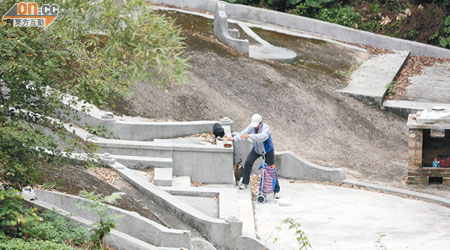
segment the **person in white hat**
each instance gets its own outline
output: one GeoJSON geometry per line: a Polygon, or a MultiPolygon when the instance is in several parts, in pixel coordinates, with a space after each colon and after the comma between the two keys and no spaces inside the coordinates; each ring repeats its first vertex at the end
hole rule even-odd
{"type": "MultiPolygon", "coordinates": [[[[275,161],[275,152],[271,136],[270,129],[268,125],[262,122],[262,116],[259,114],[254,114],[251,119],[250,125],[231,139],[235,141],[244,140],[250,138],[253,142],[253,147],[246,159],[244,166],[244,170],[243,179],[239,186],[240,189],[247,189],[250,179],[250,174],[254,163],[260,156],[265,156],[265,163],[269,165],[274,165],[275,161]]],[[[275,193],[275,197],[279,199],[279,194],[280,188],[278,182],[277,183],[274,191],[275,193]]]]}

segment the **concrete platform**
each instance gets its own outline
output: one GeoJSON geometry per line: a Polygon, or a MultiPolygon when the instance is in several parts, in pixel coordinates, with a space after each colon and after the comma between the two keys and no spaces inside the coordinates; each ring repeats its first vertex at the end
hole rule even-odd
{"type": "Polygon", "coordinates": [[[421,75],[415,75],[409,78],[411,85],[407,87],[405,99],[419,102],[438,103],[450,103],[450,63],[449,62],[445,63],[437,63],[432,66],[424,68],[421,75]]]}
{"type": "Polygon", "coordinates": [[[377,55],[364,62],[351,76],[350,82],[347,87],[337,91],[364,99],[381,107],[383,99],[387,91],[387,87],[393,80],[403,65],[409,54],[409,51],[397,51],[397,53],[377,55]]]}
{"type": "Polygon", "coordinates": [[[191,180],[190,176],[173,176],[172,181],[172,186],[175,187],[181,187],[179,188],[186,187],[191,187],[191,180]]]}
{"type": "Polygon", "coordinates": [[[186,196],[176,195],[175,197],[176,197],[202,212],[207,215],[214,218],[219,218],[219,206],[217,198],[211,197],[188,196],[186,196]]]}
{"type": "Polygon", "coordinates": [[[285,205],[290,203],[290,206],[280,206],[273,199],[263,204],[254,203],[257,232],[262,242],[272,242],[271,237],[279,237],[278,242],[270,248],[275,249],[294,249],[297,245],[296,237],[292,229],[288,231],[287,226],[282,226],[281,232],[274,232],[276,227],[281,225],[281,221],[288,217],[294,218],[298,222],[302,224],[302,228],[314,249],[329,250],[347,250],[376,249],[374,244],[379,238],[379,232],[387,235],[381,238],[381,243],[388,249],[404,250],[415,249],[426,250],[447,249],[450,242],[450,209],[446,207],[424,201],[404,198],[394,195],[336,186],[311,183],[291,183],[287,180],[281,179],[281,200],[285,205]]]}
{"type": "Polygon", "coordinates": [[[161,186],[171,186],[172,184],[172,168],[155,168],[154,177],[154,185],[161,186]]]}

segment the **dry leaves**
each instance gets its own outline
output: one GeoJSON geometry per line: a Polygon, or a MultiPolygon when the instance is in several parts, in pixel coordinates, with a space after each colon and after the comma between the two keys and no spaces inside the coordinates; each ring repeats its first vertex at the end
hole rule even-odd
{"type": "Polygon", "coordinates": [[[250,186],[252,195],[252,199],[256,199],[257,196],[259,191],[260,177],[259,175],[251,174],[250,177],[250,186]]]}
{"type": "Polygon", "coordinates": [[[194,187],[198,187],[206,185],[204,184],[199,182],[191,181],[191,186],[194,187]]]}
{"type": "Polygon", "coordinates": [[[198,134],[195,134],[190,137],[200,137],[204,138],[205,143],[206,142],[209,142],[215,144],[215,138],[213,134],[214,133],[202,133],[198,134]]]}
{"type": "Polygon", "coordinates": [[[100,167],[96,167],[91,169],[93,173],[94,173],[101,179],[108,183],[111,183],[121,178],[113,169],[100,167]]]}
{"type": "Polygon", "coordinates": [[[397,76],[394,87],[394,94],[386,99],[397,100],[406,95],[406,89],[411,83],[409,80],[410,77],[414,75],[418,75],[422,74],[422,70],[426,67],[432,66],[436,63],[450,62],[449,59],[438,58],[434,58],[422,56],[409,56],[400,72],[397,76]]]}
{"type": "Polygon", "coordinates": [[[153,183],[154,177],[154,169],[153,168],[149,169],[148,169],[143,172],[146,172],[149,178],[149,182],[152,183],[153,183]]]}

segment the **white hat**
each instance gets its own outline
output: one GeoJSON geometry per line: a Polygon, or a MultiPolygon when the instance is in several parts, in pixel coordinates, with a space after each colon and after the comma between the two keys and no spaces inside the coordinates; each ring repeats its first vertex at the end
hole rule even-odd
{"type": "Polygon", "coordinates": [[[257,127],[258,126],[261,121],[262,123],[262,116],[259,114],[254,114],[251,119],[251,123],[250,126],[255,127],[257,127]]]}

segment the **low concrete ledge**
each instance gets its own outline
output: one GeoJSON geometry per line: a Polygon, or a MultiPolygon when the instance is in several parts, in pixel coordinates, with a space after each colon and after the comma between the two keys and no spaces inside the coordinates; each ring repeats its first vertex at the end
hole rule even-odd
{"type": "Polygon", "coordinates": [[[129,168],[134,169],[147,169],[159,167],[160,168],[172,168],[172,158],[152,157],[127,156],[123,155],[111,155],[111,159],[112,158],[121,163],[129,168]]]}
{"type": "Polygon", "coordinates": [[[404,189],[386,186],[379,185],[351,180],[346,179],[342,182],[343,184],[352,185],[372,190],[381,191],[394,194],[409,196],[417,198],[422,200],[429,201],[441,204],[441,205],[450,206],[450,200],[445,198],[433,195],[422,193],[417,192],[404,189]]]}
{"type": "Polygon", "coordinates": [[[308,161],[291,151],[284,151],[282,152],[276,152],[276,156],[277,172],[278,176],[286,178],[304,180],[314,180],[319,181],[334,182],[338,183],[342,182],[345,178],[345,173],[343,169],[339,168],[334,168],[324,167],[313,163],[308,161]]]}
{"type": "MultiPolygon", "coordinates": [[[[189,231],[183,230],[170,229],[161,225],[134,212],[127,211],[122,209],[111,206],[109,206],[108,212],[114,214],[118,214],[122,216],[116,223],[116,229],[119,231],[151,244],[159,246],[168,247],[190,248],[190,240],[191,240],[189,231]]],[[[93,212],[76,208],[76,204],[82,202],[83,199],[79,197],[61,193],[41,190],[34,190],[38,200],[67,211],[75,215],[95,222],[99,217],[93,212]]]]}
{"type": "MultiPolygon", "coordinates": [[[[120,250],[160,250],[165,248],[159,248],[155,246],[138,239],[112,228],[109,235],[104,238],[105,243],[115,249],[120,250]]],[[[50,210],[54,209],[59,215],[67,217],[72,221],[84,227],[91,228],[91,226],[94,222],[79,216],[73,215],[69,212],[65,210],[40,200],[28,200],[28,202],[41,209],[50,210]]]]}
{"type": "MultiPolygon", "coordinates": [[[[378,48],[382,48],[392,50],[409,50],[412,55],[420,55],[432,57],[437,57],[450,58],[450,50],[421,43],[376,34],[343,26],[309,18],[280,12],[259,8],[237,4],[226,3],[225,7],[229,18],[251,20],[280,26],[290,28],[301,31],[311,33],[322,35],[336,40],[367,45],[378,48]]],[[[217,0],[149,0],[150,2],[175,6],[181,8],[185,8],[201,10],[210,12],[214,12],[217,0]]]]}
{"type": "Polygon", "coordinates": [[[220,249],[234,249],[237,237],[242,234],[242,222],[233,218],[229,218],[226,220],[218,219],[208,216],[184,202],[163,190],[158,188],[146,180],[136,175],[133,170],[127,168],[121,164],[116,162],[117,163],[108,163],[120,176],[126,180],[141,192],[157,204],[178,217],[178,218],[192,226],[205,236],[208,240],[212,242],[220,249]]]}
{"type": "MultiPolygon", "coordinates": [[[[76,97],[68,95],[64,95],[62,101],[68,108],[70,110],[71,116],[67,117],[69,119],[76,125],[83,127],[87,124],[94,127],[99,126],[104,126],[116,136],[124,140],[136,140],[149,141],[155,139],[173,138],[187,136],[200,133],[211,132],[214,124],[221,121],[194,121],[172,122],[155,122],[147,121],[143,118],[123,117],[115,117],[111,112],[107,112],[99,109],[94,105],[80,100],[76,97]]],[[[232,124],[231,119],[226,125],[232,124]]]]}

